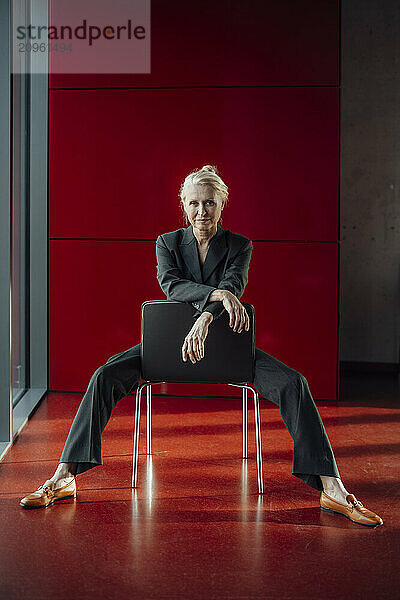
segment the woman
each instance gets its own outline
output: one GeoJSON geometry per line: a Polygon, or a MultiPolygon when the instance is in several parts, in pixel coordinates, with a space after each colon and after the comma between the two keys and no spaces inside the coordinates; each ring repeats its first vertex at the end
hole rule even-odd
{"type": "MultiPolygon", "coordinates": [[[[214,167],[207,165],[188,175],[180,189],[181,206],[190,226],[158,236],[156,243],[157,265],[157,278],[168,299],[190,302],[198,311],[198,317],[185,338],[182,348],[182,360],[194,363],[204,358],[204,343],[213,320],[218,318],[225,309],[229,314],[229,325],[237,334],[249,329],[249,317],[240,299],[247,283],[247,276],[252,250],[252,242],[244,236],[222,228],[219,222],[228,199],[228,189],[214,167]],[[210,280],[210,261],[214,265],[223,249],[227,252],[210,280]],[[194,258],[199,268],[196,281],[189,267],[189,257],[194,258]],[[211,259],[206,262],[208,253],[211,259]]],[[[365,525],[374,526],[384,523],[380,517],[367,509],[346,489],[341,481],[330,443],[304,376],[272,356],[256,347],[254,385],[262,397],[269,399],[279,406],[282,418],[294,442],[293,473],[309,486],[321,491],[320,504],[322,508],[345,515],[353,521],[365,525]]],[[[101,435],[117,402],[135,390],[141,381],[140,343],[112,357],[94,373],[74,419],[55,473],[36,491],[22,499],[20,503],[25,508],[44,507],[60,499],[77,495],[75,476],[102,463],[101,435]]]]}

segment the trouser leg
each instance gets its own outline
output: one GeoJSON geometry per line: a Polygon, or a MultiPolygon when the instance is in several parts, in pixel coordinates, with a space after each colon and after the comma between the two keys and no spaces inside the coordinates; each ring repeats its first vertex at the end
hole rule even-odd
{"type": "Polygon", "coordinates": [[[82,473],[102,463],[101,435],[111,415],[112,411],[119,400],[131,393],[136,389],[141,380],[141,367],[140,352],[141,344],[132,347],[109,358],[105,364],[101,366],[93,373],[86,392],[77,411],[62,452],[59,462],[76,462],[76,474],[82,473]]]}
{"type": "Polygon", "coordinates": [[[256,347],[254,385],[261,396],[273,402],[279,407],[282,418],[294,442],[292,473],[308,485],[318,490],[324,489],[319,475],[339,477],[339,473],[332,449],[328,437],[304,375],[256,347]]]}

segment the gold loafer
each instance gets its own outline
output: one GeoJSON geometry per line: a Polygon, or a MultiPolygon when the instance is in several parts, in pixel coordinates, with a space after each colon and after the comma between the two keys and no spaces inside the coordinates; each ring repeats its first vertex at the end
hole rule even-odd
{"type": "Polygon", "coordinates": [[[76,485],[75,476],[73,479],[65,485],[55,489],[47,486],[41,486],[34,492],[26,496],[20,501],[20,505],[25,508],[44,508],[59,500],[63,500],[69,498],[76,498],[76,485]]]}
{"type": "Polygon", "coordinates": [[[382,518],[373,512],[364,507],[362,503],[356,499],[353,494],[349,494],[346,498],[347,504],[340,503],[329,496],[323,491],[320,498],[320,505],[322,510],[335,513],[342,514],[354,522],[360,524],[373,527],[384,524],[382,518]]]}

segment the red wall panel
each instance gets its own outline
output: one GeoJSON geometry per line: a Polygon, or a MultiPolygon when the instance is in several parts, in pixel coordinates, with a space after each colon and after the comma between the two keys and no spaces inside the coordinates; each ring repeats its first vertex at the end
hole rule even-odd
{"type": "MultiPolygon", "coordinates": [[[[247,2],[240,0],[171,0],[151,0],[151,74],[123,74],[89,75],[54,74],[51,78],[51,87],[165,86],[278,85],[338,85],[338,59],[339,13],[337,0],[319,0],[311,5],[297,0],[282,0],[276,1],[254,0],[247,2]]],[[[51,1],[51,11],[56,23],[64,22],[65,13],[60,14],[60,7],[56,1],[51,1]]],[[[50,59],[57,58],[57,54],[53,53],[50,59]]]]}
{"type": "MultiPolygon", "coordinates": [[[[53,390],[85,391],[93,371],[111,356],[140,342],[140,308],[143,301],[165,297],[156,280],[155,241],[139,241],[53,240],[50,244],[50,376],[49,387],[53,390]]],[[[324,244],[255,242],[248,284],[242,300],[254,304],[256,312],[256,345],[306,375],[315,397],[334,398],[336,391],[336,358],[337,310],[336,299],[337,245],[333,243],[324,244]]],[[[237,395],[237,389],[226,386],[169,384],[155,387],[153,392],[208,395],[237,395]]]]}
{"type": "Polygon", "coordinates": [[[178,203],[178,191],[181,182],[189,171],[206,163],[217,164],[230,190],[230,203],[224,213],[224,224],[232,230],[239,228],[251,239],[287,240],[336,240],[338,233],[338,90],[333,88],[269,88],[152,90],[53,91],[51,95],[50,160],[50,237],[155,238],[159,233],[176,229],[183,224],[178,203]]]}
{"type": "Polygon", "coordinates": [[[106,361],[109,357],[140,342],[140,303],[150,298],[165,298],[156,278],[155,242],[145,241],[120,241],[52,240],[49,249],[49,387],[53,390],[85,390],[93,371],[106,361]]]}
{"type": "Polygon", "coordinates": [[[314,396],[319,398],[332,399],[336,397],[337,345],[337,281],[338,247],[337,243],[322,243],[258,242],[253,253],[249,274],[249,281],[246,291],[246,298],[255,306],[256,320],[256,346],[304,374],[310,383],[310,388],[314,396]]]}

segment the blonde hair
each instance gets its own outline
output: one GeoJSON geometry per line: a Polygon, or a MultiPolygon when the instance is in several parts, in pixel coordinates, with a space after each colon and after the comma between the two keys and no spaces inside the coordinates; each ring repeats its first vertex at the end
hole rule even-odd
{"type": "MultiPolygon", "coordinates": [[[[201,169],[195,170],[187,175],[179,190],[179,194],[181,201],[181,206],[186,224],[189,223],[184,208],[184,201],[186,197],[188,189],[191,185],[210,185],[213,190],[214,196],[219,196],[223,203],[223,207],[225,206],[228,200],[229,192],[228,186],[224,182],[218,173],[217,167],[212,165],[204,165],[201,169]]],[[[222,223],[222,216],[220,220],[222,223]]]]}

